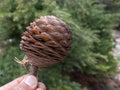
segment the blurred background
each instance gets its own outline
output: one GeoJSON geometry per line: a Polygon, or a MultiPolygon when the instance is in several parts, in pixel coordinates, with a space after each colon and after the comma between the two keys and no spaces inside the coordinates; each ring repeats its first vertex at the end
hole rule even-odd
{"type": "Polygon", "coordinates": [[[19,45],[21,38],[22,33],[25,31],[27,26],[33,21],[43,15],[53,15],[61,19],[67,23],[71,28],[73,36],[73,41],[70,53],[65,59],[64,61],[56,65],[52,66],[48,68],[43,68],[39,70],[39,79],[46,84],[48,90],[120,90],[120,33],[120,0],[0,0],[0,86],[1,86],[22,75],[26,74],[26,72],[22,65],[20,65],[14,61],[15,56],[16,57],[21,60],[23,59],[24,53],[20,50],[19,45]]]}

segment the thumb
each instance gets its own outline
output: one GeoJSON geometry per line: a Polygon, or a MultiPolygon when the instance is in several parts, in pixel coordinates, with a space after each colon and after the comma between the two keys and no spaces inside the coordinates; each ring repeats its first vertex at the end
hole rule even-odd
{"type": "Polygon", "coordinates": [[[21,81],[17,86],[12,89],[15,90],[35,90],[38,84],[38,82],[36,78],[37,77],[35,77],[31,75],[28,76],[21,81]]]}

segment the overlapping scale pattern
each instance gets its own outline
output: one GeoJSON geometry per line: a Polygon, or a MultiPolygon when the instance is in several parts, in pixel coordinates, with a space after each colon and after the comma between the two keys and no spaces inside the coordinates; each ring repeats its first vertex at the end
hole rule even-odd
{"type": "Polygon", "coordinates": [[[72,39],[72,37],[71,32],[69,27],[66,23],[59,19],[54,16],[41,16],[41,17],[35,20],[35,21],[29,24],[31,25],[26,28],[27,29],[23,34],[22,39],[20,43],[20,47],[22,51],[23,50],[28,58],[30,64],[34,65],[38,67],[46,67],[56,63],[64,59],[65,56],[67,55],[71,45],[72,39]]]}

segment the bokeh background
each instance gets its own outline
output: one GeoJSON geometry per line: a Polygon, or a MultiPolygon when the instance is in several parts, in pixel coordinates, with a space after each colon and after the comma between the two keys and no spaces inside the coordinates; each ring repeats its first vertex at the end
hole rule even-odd
{"type": "Polygon", "coordinates": [[[119,54],[120,48],[120,37],[119,33],[120,27],[120,0],[0,0],[0,86],[1,86],[22,75],[26,74],[26,72],[22,65],[20,65],[14,61],[15,56],[16,57],[21,60],[23,59],[24,53],[20,50],[19,45],[21,38],[22,33],[25,31],[27,26],[33,21],[41,16],[46,15],[53,15],[61,19],[66,22],[70,26],[73,36],[73,41],[70,53],[65,59],[65,60],[58,64],[47,68],[40,68],[38,78],[47,85],[47,90],[120,90],[120,77],[119,73],[120,73],[119,69],[120,53],[119,54]]]}

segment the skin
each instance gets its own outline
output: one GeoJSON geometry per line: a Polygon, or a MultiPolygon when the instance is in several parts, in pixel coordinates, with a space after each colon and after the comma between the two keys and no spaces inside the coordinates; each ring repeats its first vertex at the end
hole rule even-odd
{"type": "Polygon", "coordinates": [[[12,81],[7,84],[3,85],[5,86],[0,87],[0,90],[46,90],[46,89],[45,85],[41,82],[38,82],[36,78],[37,77],[35,77],[32,75],[24,75],[12,81]],[[29,86],[28,84],[24,83],[24,80],[28,77],[34,77],[32,78],[36,81],[35,82],[33,86],[29,86]]]}

